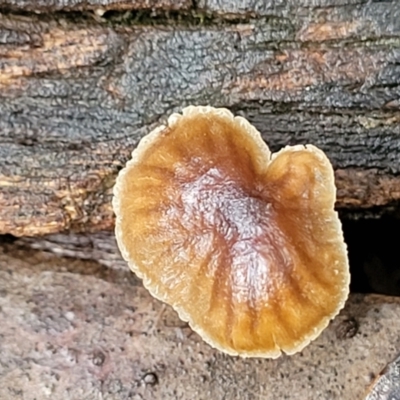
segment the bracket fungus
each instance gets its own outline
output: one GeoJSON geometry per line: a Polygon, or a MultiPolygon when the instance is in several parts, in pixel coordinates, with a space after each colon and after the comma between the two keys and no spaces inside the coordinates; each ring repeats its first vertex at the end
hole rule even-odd
{"type": "Polygon", "coordinates": [[[242,117],[235,117],[226,109],[189,106],[180,114],[171,115],[166,126],[161,126],[142,139],[132,154],[132,158],[118,176],[114,191],[113,207],[116,214],[116,237],[123,256],[153,296],[173,306],[180,316],[211,346],[231,355],[277,358],[282,352],[290,354],[300,351],[323,330],[344,305],[348,295],[350,281],[347,253],[340,222],[334,207],[336,193],[332,166],[323,152],[312,145],[287,146],[273,155],[256,129],[242,117]]]}

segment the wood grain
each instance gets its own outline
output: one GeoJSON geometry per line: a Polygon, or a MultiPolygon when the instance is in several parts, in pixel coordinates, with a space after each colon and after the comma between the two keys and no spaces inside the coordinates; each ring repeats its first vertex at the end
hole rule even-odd
{"type": "MultiPolygon", "coordinates": [[[[399,111],[400,81],[400,6],[397,2],[383,3],[320,0],[318,4],[305,1],[299,2],[263,2],[262,8],[259,2],[211,1],[197,3],[196,13],[205,15],[206,21],[183,12],[181,18],[119,23],[111,20],[71,18],[68,13],[43,15],[6,13],[0,16],[0,234],[35,236],[63,231],[90,232],[112,229],[114,222],[110,202],[113,183],[139,139],[172,113],[189,104],[208,104],[228,107],[235,113],[244,116],[260,130],[265,140],[274,152],[286,144],[314,144],[326,152],[336,171],[338,194],[337,208],[341,210],[380,210],[396,207],[400,199],[400,115],[399,111]]],[[[54,2],[43,2],[44,7],[53,7],[54,2]]]]}
{"type": "Polygon", "coordinates": [[[102,15],[105,11],[110,10],[116,11],[131,10],[182,10],[189,9],[192,5],[192,1],[188,0],[39,0],[0,0],[0,6],[15,11],[51,12],[62,11],[68,12],[71,11],[95,11],[98,15],[102,15]]]}

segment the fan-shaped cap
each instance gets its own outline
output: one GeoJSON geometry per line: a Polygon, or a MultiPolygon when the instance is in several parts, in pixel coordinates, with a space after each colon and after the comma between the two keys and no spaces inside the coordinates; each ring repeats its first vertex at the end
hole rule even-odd
{"type": "Polygon", "coordinates": [[[277,357],[283,352],[291,354],[301,350],[322,331],[343,306],[349,292],[349,272],[346,248],[339,219],[334,209],[335,193],[333,170],[329,161],[322,151],[311,145],[287,147],[272,155],[257,130],[241,117],[234,117],[228,110],[192,106],[169,118],[168,125],[160,127],[142,139],[127,165],[119,174],[114,191],[113,205],[116,215],[116,237],[123,256],[133,271],[142,279],[145,286],[155,297],[173,306],[182,318],[211,345],[226,353],[244,356],[277,357]]]}

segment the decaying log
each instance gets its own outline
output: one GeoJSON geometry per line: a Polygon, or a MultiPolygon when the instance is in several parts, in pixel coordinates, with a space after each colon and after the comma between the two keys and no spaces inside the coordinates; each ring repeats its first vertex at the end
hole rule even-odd
{"type": "Polygon", "coordinates": [[[14,244],[22,249],[31,248],[35,250],[40,250],[47,253],[52,253],[60,257],[66,257],[70,258],[95,261],[100,264],[114,270],[119,270],[128,271],[129,269],[126,262],[122,257],[118,248],[114,234],[106,231],[88,234],[63,234],[63,233],[47,235],[40,237],[23,237],[16,240],[14,244]]]}
{"type": "MultiPolygon", "coordinates": [[[[400,3],[394,2],[312,0],[294,1],[201,1],[191,4],[191,14],[181,11],[169,19],[167,15],[153,22],[149,18],[117,20],[69,16],[68,11],[73,1],[42,1],[43,9],[64,8],[65,13],[30,15],[29,1],[3,0],[0,4],[9,10],[0,19],[0,233],[32,236],[66,231],[89,232],[112,229],[111,191],[116,175],[125,163],[138,140],[173,112],[189,104],[209,104],[228,107],[236,114],[244,115],[259,129],[273,151],[285,145],[313,143],[325,150],[335,167],[338,190],[338,210],[395,206],[400,199],[400,115],[399,111],[400,81],[400,3]]],[[[146,2],[122,1],[137,10],[146,2]]],[[[181,4],[186,7],[184,2],[153,1],[147,4],[181,4]]],[[[104,1],[109,10],[117,2],[104,1]]]]}
{"type": "Polygon", "coordinates": [[[181,10],[186,10],[192,8],[193,4],[191,0],[39,0],[0,0],[0,6],[15,11],[51,12],[60,11],[86,11],[91,10],[95,11],[97,15],[102,15],[102,13],[108,10],[118,11],[125,10],[166,10],[170,11],[181,10]]]}

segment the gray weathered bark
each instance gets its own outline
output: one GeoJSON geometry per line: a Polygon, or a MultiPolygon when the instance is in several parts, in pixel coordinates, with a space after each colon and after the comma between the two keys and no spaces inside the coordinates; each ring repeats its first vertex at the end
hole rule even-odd
{"type": "MultiPolygon", "coordinates": [[[[121,2],[134,13],[100,18],[88,18],[96,1],[81,4],[77,9],[86,11],[85,17],[69,14],[73,1],[42,1],[42,10],[60,9],[62,13],[36,15],[31,13],[33,1],[3,0],[0,5],[12,11],[0,17],[0,232],[16,235],[40,235],[65,231],[90,232],[112,229],[114,222],[110,202],[114,179],[140,138],[171,113],[189,104],[209,104],[228,107],[234,112],[245,116],[258,128],[272,149],[277,150],[286,144],[312,143],[324,149],[335,167],[338,191],[337,207],[341,210],[387,208],[396,205],[400,199],[399,114],[400,6],[399,2],[337,1],[201,1],[189,5],[183,2],[121,2]],[[170,18],[164,13],[157,19],[150,19],[151,11],[159,6],[165,10],[179,7],[170,18]],[[146,8],[141,16],[135,11],[146,8]]],[[[106,9],[120,9],[113,0],[104,1],[106,9]]]]}

